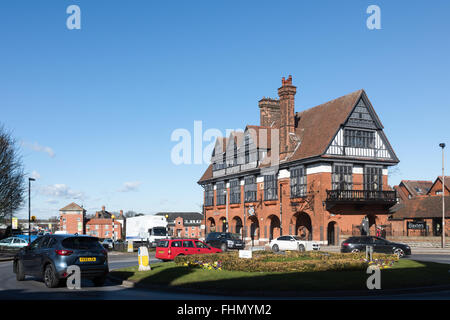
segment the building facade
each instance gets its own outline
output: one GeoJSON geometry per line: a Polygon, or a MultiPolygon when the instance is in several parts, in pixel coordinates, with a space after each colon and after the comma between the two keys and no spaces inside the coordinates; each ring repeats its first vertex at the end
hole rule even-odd
{"type": "Polygon", "coordinates": [[[168,224],[168,234],[173,237],[184,238],[200,238],[204,237],[204,229],[201,228],[204,222],[204,217],[201,213],[193,212],[159,212],[154,215],[158,215],[165,216],[167,220],[168,224]]]}
{"type": "Polygon", "coordinates": [[[204,206],[206,231],[229,231],[241,234],[246,241],[259,246],[281,235],[297,235],[304,239],[316,240],[324,244],[337,244],[341,235],[362,234],[375,234],[376,226],[386,223],[390,207],[396,203],[396,192],[388,186],[388,168],[399,162],[384,132],[383,127],[364,90],[360,90],[301,112],[295,112],[296,87],[292,85],[292,77],[282,79],[282,85],[278,90],[279,99],[264,98],[259,101],[260,126],[248,125],[243,132],[233,132],[227,137],[217,139],[210,165],[198,182],[204,189],[204,206]]]}
{"type": "Polygon", "coordinates": [[[85,234],[85,218],[86,210],[81,206],[75,203],[72,203],[59,210],[60,212],[59,231],[65,231],[70,234],[74,234],[76,233],[81,234],[85,234]]]}
{"type": "Polygon", "coordinates": [[[88,221],[86,227],[86,234],[88,235],[97,237],[102,239],[106,239],[122,240],[122,227],[121,223],[117,221],[113,221],[112,219],[100,218],[93,218],[88,221]]]}

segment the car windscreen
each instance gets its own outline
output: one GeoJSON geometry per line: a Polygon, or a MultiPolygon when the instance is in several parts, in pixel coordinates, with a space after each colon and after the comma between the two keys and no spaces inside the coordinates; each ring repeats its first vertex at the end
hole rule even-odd
{"type": "Polygon", "coordinates": [[[80,249],[88,250],[97,249],[103,249],[102,245],[99,242],[97,238],[83,237],[71,237],[63,240],[62,243],[63,247],[67,248],[68,249],[75,249],[73,250],[80,249]]]}
{"type": "Polygon", "coordinates": [[[167,235],[167,231],[166,228],[162,227],[156,227],[152,229],[152,233],[151,234],[155,236],[165,236],[167,235]]]}

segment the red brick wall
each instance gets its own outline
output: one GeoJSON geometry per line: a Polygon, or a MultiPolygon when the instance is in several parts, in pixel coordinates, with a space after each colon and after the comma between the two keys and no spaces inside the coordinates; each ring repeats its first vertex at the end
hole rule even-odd
{"type": "MultiPolygon", "coordinates": [[[[283,235],[296,234],[297,223],[306,226],[308,233],[312,232],[312,239],[318,241],[327,241],[328,226],[334,227],[336,240],[339,234],[351,234],[354,225],[360,225],[363,218],[367,215],[374,215],[371,228],[371,234],[375,234],[376,225],[387,224],[388,211],[386,207],[373,205],[359,206],[354,205],[340,206],[329,211],[325,208],[324,203],[327,195],[326,190],[331,190],[331,173],[317,173],[307,175],[308,192],[314,195],[306,198],[306,200],[290,199],[290,185],[289,178],[279,179],[279,185],[282,184],[282,218],[281,225],[283,235]]],[[[233,205],[228,205],[228,211],[229,231],[235,232],[237,223],[240,219],[247,230],[246,239],[250,240],[250,222],[258,220],[260,234],[253,239],[263,239],[265,243],[270,236],[271,224],[273,228],[273,237],[277,237],[280,233],[279,223],[280,211],[280,195],[278,186],[278,200],[272,201],[264,201],[263,183],[258,183],[257,196],[258,202],[246,205],[246,212],[249,205],[254,205],[256,216],[250,219],[247,212],[244,219],[244,209],[242,205],[245,187],[241,186],[241,204],[233,205]]],[[[215,220],[215,231],[222,231],[222,221],[226,216],[226,206],[215,206],[205,208],[207,232],[211,232],[211,219],[215,220]]],[[[363,189],[363,174],[353,174],[355,189],[363,189]]],[[[387,189],[387,176],[383,176],[384,189],[387,189]]]]}

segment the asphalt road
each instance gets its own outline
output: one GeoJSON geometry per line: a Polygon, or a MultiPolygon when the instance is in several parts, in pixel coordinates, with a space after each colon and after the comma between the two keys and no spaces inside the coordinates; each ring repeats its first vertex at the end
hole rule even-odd
{"type": "MultiPolygon", "coordinates": [[[[12,270],[12,261],[0,262],[0,300],[81,300],[202,300],[209,299],[220,300],[261,299],[260,297],[237,297],[205,295],[175,292],[165,292],[154,290],[146,290],[134,288],[127,288],[112,282],[108,280],[103,287],[94,287],[92,283],[88,280],[82,281],[81,289],[77,290],[75,289],[71,290],[65,287],[51,289],[47,288],[41,280],[29,276],[22,282],[16,281],[15,275],[12,270]]],[[[404,294],[402,295],[390,295],[363,297],[365,296],[345,297],[306,297],[303,299],[359,299],[363,300],[386,299],[450,299],[450,290],[448,291],[404,294]]],[[[110,263],[110,270],[133,266],[138,264],[136,256],[119,255],[110,255],[109,259],[110,263]]],[[[415,254],[409,257],[411,259],[425,261],[437,262],[450,264],[450,255],[436,254],[415,254]]],[[[159,260],[151,258],[150,264],[159,260]]],[[[265,297],[272,300],[277,298],[265,297]]]]}

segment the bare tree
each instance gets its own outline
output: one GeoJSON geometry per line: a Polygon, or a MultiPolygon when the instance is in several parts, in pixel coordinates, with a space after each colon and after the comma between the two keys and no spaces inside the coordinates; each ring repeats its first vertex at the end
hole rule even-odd
{"type": "Polygon", "coordinates": [[[19,153],[17,143],[10,133],[8,132],[1,125],[0,130],[0,217],[10,216],[15,211],[21,207],[24,201],[24,197],[26,188],[25,183],[25,176],[21,157],[19,153]]]}

